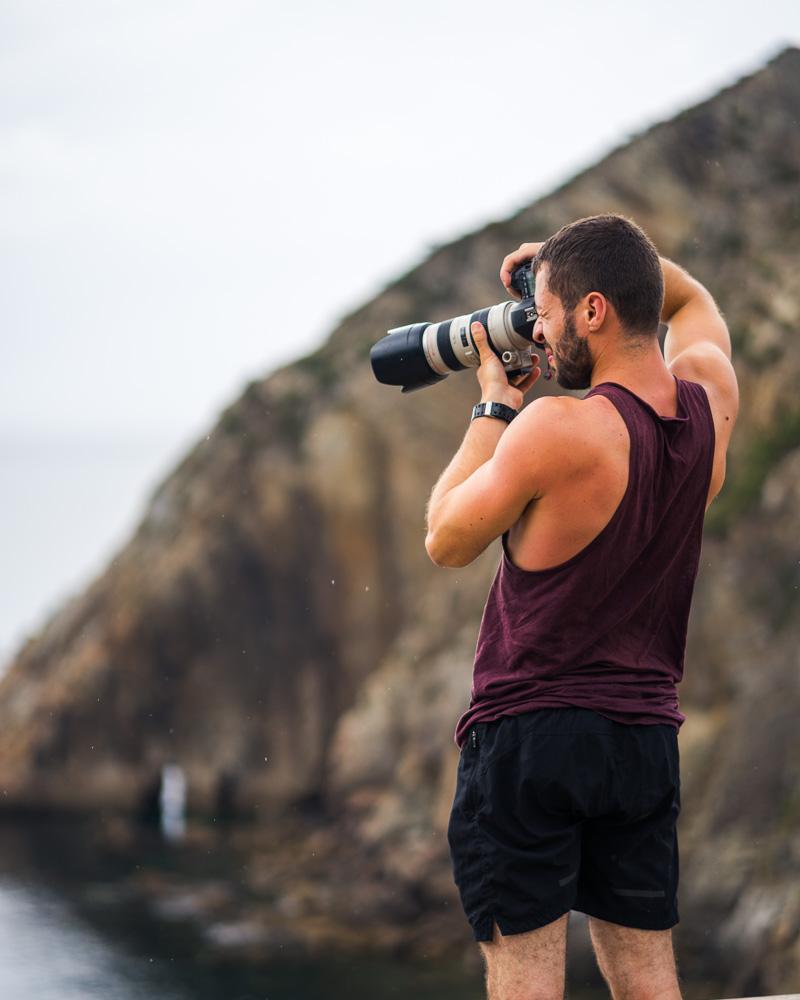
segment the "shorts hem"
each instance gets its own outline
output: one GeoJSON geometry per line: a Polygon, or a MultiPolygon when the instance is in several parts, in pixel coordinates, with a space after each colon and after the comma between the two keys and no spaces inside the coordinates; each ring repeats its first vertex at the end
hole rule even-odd
{"type": "Polygon", "coordinates": [[[541,928],[570,912],[571,906],[562,906],[545,913],[534,915],[524,920],[510,920],[495,913],[481,920],[477,926],[473,924],[472,928],[475,941],[493,941],[493,925],[496,923],[501,935],[506,936],[524,933],[541,928]]]}
{"type": "Polygon", "coordinates": [[[632,915],[593,905],[583,905],[576,902],[573,906],[574,910],[599,919],[634,929],[649,930],[665,930],[670,929],[679,923],[679,918],[677,910],[665,915],[651,914],[642,914],[632,915]]]}

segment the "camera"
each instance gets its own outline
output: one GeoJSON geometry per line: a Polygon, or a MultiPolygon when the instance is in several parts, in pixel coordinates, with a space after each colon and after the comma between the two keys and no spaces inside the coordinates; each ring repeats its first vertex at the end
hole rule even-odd
{"type": "Polygon", "coordinates": [[[381,384],[402,386],[402,392],[407,393],[443,381],[450,373],[480,366],[479,352],[471,336],[471,323],[478,321],[486,328],[489,346],[501,361],[508,377],[529,373],[532,367],[533,331],[537,318],[534,300],[534,280],[530,261],[513,270],[510,284],[521,296],[521,301],[509,300],[475,312],[437,323],[420,322],[392,329],[371,348],[370,359],[374,375],[381,384]]]}

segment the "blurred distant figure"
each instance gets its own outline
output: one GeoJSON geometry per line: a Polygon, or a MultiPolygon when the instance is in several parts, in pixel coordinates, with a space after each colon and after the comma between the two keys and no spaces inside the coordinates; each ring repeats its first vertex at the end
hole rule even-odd
{"type": "Polygon", "coordinates": [[[186,825],[185,813],[186,807],[186,780],[184,772],[180,766],[173,764],[168,764],[163,766],[160,794],[161,829],[166,839],[177,840],[184,838],[186,825]]]}

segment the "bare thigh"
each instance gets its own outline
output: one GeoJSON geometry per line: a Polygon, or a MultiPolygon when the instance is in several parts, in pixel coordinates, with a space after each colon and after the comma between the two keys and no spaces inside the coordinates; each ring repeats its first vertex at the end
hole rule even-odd
{"type": "Polygon", "coordinates": [[[681,996],[673,948],[671,930],[640,930],[605,921],[595,917],[589,917],[590,935],[599,967],[611,990],[614,1000],[681,1000],[681,996]]]}
{"type": "Polygon", "coordinates": [[[540,928],[527,932],[502,936],[495,922],[492,942],[479,942],[486,968],[487,1000],[564,1000],[566,948],[569,912],[561,917],[540,928]]]}

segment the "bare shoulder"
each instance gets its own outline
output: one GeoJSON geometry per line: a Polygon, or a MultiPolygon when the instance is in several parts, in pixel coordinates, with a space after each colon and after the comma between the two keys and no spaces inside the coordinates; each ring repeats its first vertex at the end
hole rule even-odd
{"type": "Polygon", "coordinates": [[[625,436],[626,431],[618,412],[604,397],[594,396],[586,399],[570,396],[542,396],[532,401],[511,425],[520,449],[561,470],[575,469],[597,460],[598,450],[607,447],[609,435],[615,433],[625,436]]]}
{"type": "Polygon", "coordinates": [[[605,414],[620,420],[616,409],[601,394],[585,398],[560,395],[540,397],[532,402],[520,416],[527,416],[527,426],[530,431],[542,431],[547,432],[549,439],[561,448],[567,441],[573,443],[592,438],[598,429],[598,421],[603,422],[605,414]]]}
{"type": "Polygon", "coordinates": [[[559,441],[568,435],[574,428],[574,421],[579,420],[581,415],[577,407],[582,401],[573,397],[565,396],[541,396],[532,401],[521,413],[515,422],[519,431],[524,431],[525,435],[540,434],[546,437],[548,441],[559,441]]]}

